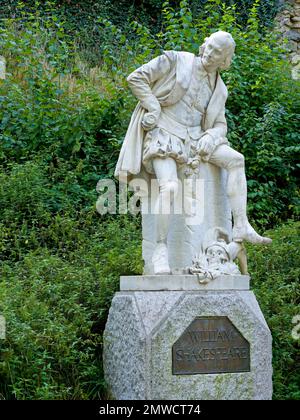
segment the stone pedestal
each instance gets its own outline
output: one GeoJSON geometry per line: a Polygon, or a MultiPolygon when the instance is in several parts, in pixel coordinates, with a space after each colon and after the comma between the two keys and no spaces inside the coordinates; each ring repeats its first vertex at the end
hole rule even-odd
{"type": "Polygon", "coordinates": [[[160,399],[182,400],[271,399],[272,393],[271,334],[253,293],[249,289],[249,276],[221,276],[205,286],[198,283],[196,275],[172,275],[167,276],[151,276],[121,277],[121,291],[117,293],[113,299],[104,335],[104,370],[111,398],[120,400],[135,399],[139,400],[160,399]]]}

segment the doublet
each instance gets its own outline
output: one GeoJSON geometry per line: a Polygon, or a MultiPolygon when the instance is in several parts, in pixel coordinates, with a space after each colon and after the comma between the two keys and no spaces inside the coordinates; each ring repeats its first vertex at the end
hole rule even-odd
{"type": "Polygon", "coordinates": [[[204,133],[202,126],[202,119],[212,94],[213,90],[210,85],[208,76],[202,65],[200,58],[195,57],[190,85],[183,97],[176,103],[168,106],[162,107],[160,116],[156,127],[147,133],[144,140],[143,155],[143,163],[146,169],[150,173],[154,173],[152,165],[152,159],[156,157],[164,158],[171,157],[179,164],[183,164],[187,162],[189,158],[194,157],[198,141],[204,133]]]}

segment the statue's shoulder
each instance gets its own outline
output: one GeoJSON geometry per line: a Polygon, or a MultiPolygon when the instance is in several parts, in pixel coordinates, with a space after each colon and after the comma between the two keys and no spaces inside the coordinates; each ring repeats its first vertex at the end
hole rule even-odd
{"type": "Polygon", "coordinates": [[[182,51],[166,50],[162,52],[166,55],[171,62],[175,62],[179,59],[185,60],[184,59],[190,60],[194,58],[194,54],[189,52],[182,51]]]}

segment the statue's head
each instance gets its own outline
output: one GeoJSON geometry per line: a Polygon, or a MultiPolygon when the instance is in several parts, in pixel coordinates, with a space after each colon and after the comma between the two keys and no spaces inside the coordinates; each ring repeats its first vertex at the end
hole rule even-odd
{"type": "Polygon", "coordinates": [[[205,69],[209,72],[226,69],[230,68],[231,61],[234,53],[235,47],[235,43],[232,37],[229,33],[222,31],[218,31],[209,36],[201,46],[199,52],[203,64],[205,69]]]}

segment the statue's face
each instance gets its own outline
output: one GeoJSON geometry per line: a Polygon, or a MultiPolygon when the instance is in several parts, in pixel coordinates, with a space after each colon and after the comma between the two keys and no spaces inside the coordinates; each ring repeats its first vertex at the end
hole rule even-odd
{"type": "Polygon", "coordinates": [[[228,261],[228,257],[225,250],[220,246],[216,245],[212,245],[214,246],[209,247],[206,252],[208,264],[223,264],[228,261]]]}
{"type": "Polygon", "coordinates": [[[202,62],[206,70],[206,71],[210,72],[215,71],[224,65],[226,59],[231,52],[229,47],[221,36],[210,37],[207,41],[203,54],[202,58],[202,62]]]}

